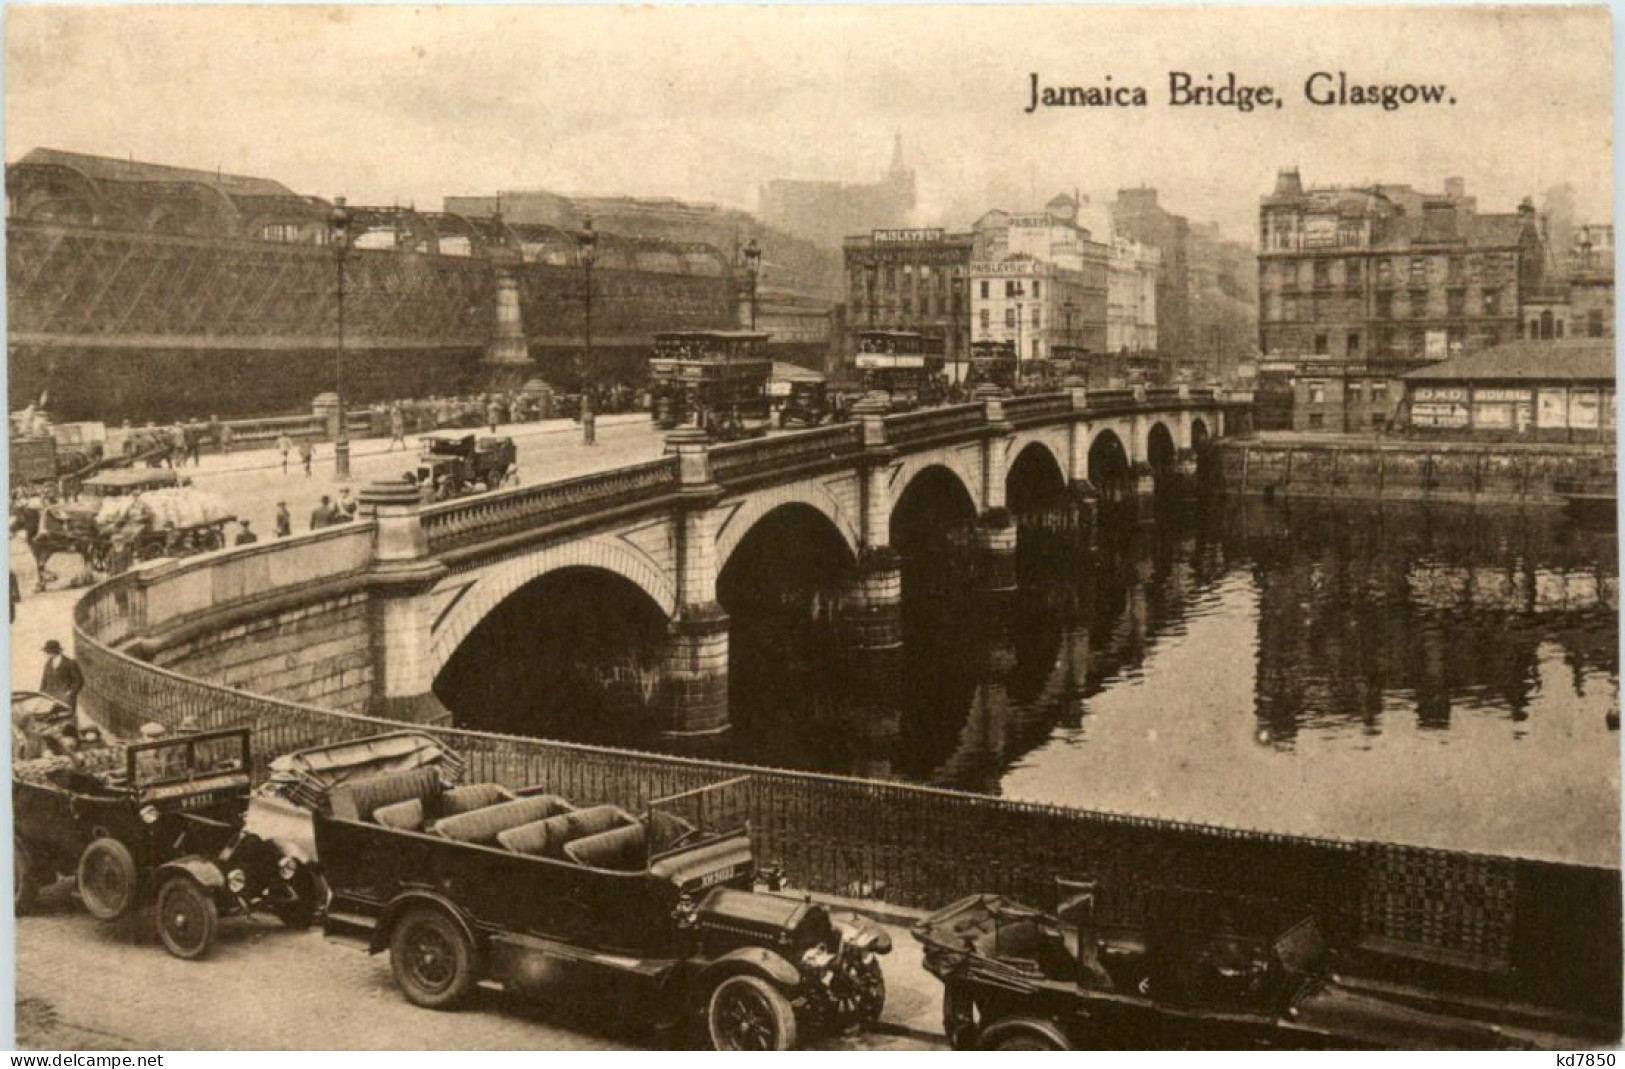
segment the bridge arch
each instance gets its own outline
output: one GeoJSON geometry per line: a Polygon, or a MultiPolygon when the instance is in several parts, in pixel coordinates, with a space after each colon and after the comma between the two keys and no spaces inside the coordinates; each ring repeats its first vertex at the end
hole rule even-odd
{"type": "Polygon", "coordinates": [[[596,537],[568,542],[517,557],[491,570],[476,582],[433,631],[430,661],[430,678],[439,674],[459,646],[496,607],[527,584],[567,567],[604,570],[630,582],[650,598],[669,619],[676,613],[677,594],[674,582],[653,559],[623,541],[607,537],[596,537]]]}
{"type": "Polygon", "coordinates": [[[1211,432],[1205,420],[1200,415],[1192,418],[1190,426],[1190,445],[1193,450],[1200,450],[1207,444],[1211,437],[1211,432]]]}
{"type": "Polygon", "coordinates": [[[1175,436],[1165,423],[1156,421],[1148,428],[1144,456],[1154,473],[1159,475],[1173,468],[1177,462],[1179,450],[1175,436]]]}
{"type": "Polygon", "coordinates": [[[960,450],[948,449],[903,457],[891,480],[891,511],[893,516],[915,482],[934,469],[933,479],[950,478],[958,484],[976,512],[980,514],[985,500],[979,458],[973,469],[971,460],[960,450]]]}
{"type": "Polygon", "coordinates": [[[861,541],[854,516],[824,487],[816,484],[794,483],[747,495],[741,501],[737,509],[723,521],[716,539],[716,560],[719,573],[724,569],[740,544],[757,525],[771,513],[790,505],[801,505],[812,509],[828,520],[855,559],[858,553],[861,541]]]}
{"type": "Polygon", "coordinates": [[[1006,476],[1006,502],[1012,510],[1019,513],[1029,509],[1046,507],[1058,500],[1068,487],[1064,463],[1049,444],[1041,440],[1032,440],[1017,452],[1009,465],[1006,476]]]}
{"type": "Polygon", "coordinates": [[[1088,470],[1090,482],[1103,497],[1111,500],[1133,492],[1133,474],[1129,452],[1121,436],[1111,428],[1097,430],[1092,436],[1088,452],[1088,470]]]}

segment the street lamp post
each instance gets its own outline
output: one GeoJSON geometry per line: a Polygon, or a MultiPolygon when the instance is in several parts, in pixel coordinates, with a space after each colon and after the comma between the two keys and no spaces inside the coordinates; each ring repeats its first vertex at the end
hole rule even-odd
{"type": "Polygon", "coordinates": [[[336,266],[336,322],[335,387],[337,403],[337,424],[334,449],[336,478],[342,481],[350,479],[350,454],[344,381],[345,266],[351,239],[351,219],[344,197],[336,197],[329,219],[329,226],[336,266]]]}
{"type": "Polygon", "coordinates": [[[750,289],[750,329],[754,332],[757,327],[757,289],[761,254],[761,250],[754,236],[747,244],[743,250],[750,289]]]}
{"type": "Polygon", "coordinates": [[[596,445],[595,418],[592,407],[592,271],[596,257],[597,236],[590,216],[584,220],[584,229],[577,235],[579,260],[584,272],[584,360],[580,378],[582,394],[580,411],[583,430],[583,445],[596,445]]]}

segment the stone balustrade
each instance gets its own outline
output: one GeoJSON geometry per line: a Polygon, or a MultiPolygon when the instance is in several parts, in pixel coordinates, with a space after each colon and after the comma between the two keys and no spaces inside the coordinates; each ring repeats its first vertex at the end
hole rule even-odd
{"type": "Polygon", "coordinates": [[[773,437],[714,446],[710,450],[710,463],[715,480],[722,485],[734,485],[760,475],[777,473],[808,464],[851,456],[862,448],[860,426],[856,423],[844,423],[773,437]]]}

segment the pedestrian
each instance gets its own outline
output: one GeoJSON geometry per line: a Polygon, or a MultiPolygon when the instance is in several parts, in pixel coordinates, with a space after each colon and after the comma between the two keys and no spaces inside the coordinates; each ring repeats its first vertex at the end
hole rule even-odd
{"type": "Polygon", "coordinates": [[[187,422],[183,429],[183,440],[192,467],[200,467],[200,455],[203,429],[195,418],[187,422]]]}
{"type": "Polygon", "coordinates": [[[333,509],[328,495],[322,495],[319,503],[311,512],[309,522],[310,530],[316,530],[329,526],[332,522],[333,509]]]}
{"type": "Polygon", "coordinates": [[[407,447],[404,441],[405,422],[404,415],[400,403],[396,402],[389,410],[389,425],[390,441],[386,451],[392,451],[395,445],[399,443],[403,451],[407,451],[407,447]]]}
{"type": "Polygon", "coordinates": [[[285,501],[277,501],[274,525],[274,536],[278,538],[289,537],[291,533],[291,514],[285,501]]]}
{"type": "Polygon", "coordinates": [[[356,518],[359,506],[359,502],[352,497],[348,486],[340,489],[340,496],[336,507],[341,516],[341,522],[347,522],[356,518]]]}
{"type": "Polygon", "coordinates": [[[250,529],[250,522],[247,518],[240,520],[240,530],[234,540],[234,545],[239,546],[257,543],[258,539],[257,535],[250,529]]]}
{"type": "Polygon", "coordinates": [[[496,435],[501,418],[501,410],[497,401],[494,398],[488,403],[486,412],[487,420],[492,435],[496,435]]]}
{"type": "Polygon", "coordinates": [[[222,451],[222,425],[217,414],[211,414],[206,430],[208,441],[218,450],[222,451]]]}
{"type": "Polygon", "coordinates": [[[10,621],[15,623],[17,606],[22,598],[19,581],[14,570],[10,570],[10,621]]]}
{"type": "Polygon", "coordinates": [[[308,438],[300,440],[299,453],[305,474],[309,478],[312,473],[312,464],[315,450],[312,442],[308,438]]]}
{"type": "Polygon", "coordinates": [[[170,444],[171,469],[184,465],[188,454],[186,430],[178,419],[169,429],[168,435],[170,444]]]}
{"type": "Polygon", "coordinates": [[[47,658],[42,674],[40,690],[62,702],[76,713],[78,696],[84,685],[83,675],[77,663],[65,654],[61,643],[54,638],[44,644],[43,650],[47,658]]]}
{"type": "Polygon", "coordinates": [[[280,451],[284,476],[288,473],[289,456],[294,444],[284,431],[278,437],[276,441],[276,448],[280,451]]]}
{"type": "Polygon", "coordinates": [[[229,454],[232,450],[234,434],[232,427],[230,423],[221,424],[218,440],[220,451],[224,454],[229,454]]]}

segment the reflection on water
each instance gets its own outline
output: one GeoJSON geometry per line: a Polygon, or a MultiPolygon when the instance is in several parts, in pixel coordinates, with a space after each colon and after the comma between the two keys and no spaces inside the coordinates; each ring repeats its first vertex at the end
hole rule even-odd
{"type": "Polygon", "coordinates": [[[1548,513],[1528,514],[1333,503],[1281,507],[1250,503],[1147,525],[1103,525],[1090,546],[1034,523],[1022,529],[1021,592],[1001,603],[973,595],[957,539],[931,559],[907,561],[903,648],[879,654],[845,655],[825,630],[792,612],[733,611],[731,757],[758,763],[900,779],[1032,800],[1222,824],[1618,864],[1619,737],[1606,723],[1618,710],[1616,537],[1548,513]]]}

